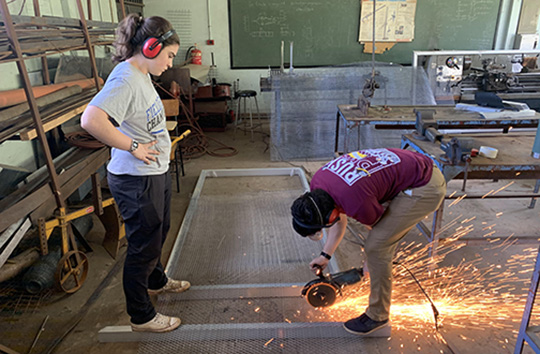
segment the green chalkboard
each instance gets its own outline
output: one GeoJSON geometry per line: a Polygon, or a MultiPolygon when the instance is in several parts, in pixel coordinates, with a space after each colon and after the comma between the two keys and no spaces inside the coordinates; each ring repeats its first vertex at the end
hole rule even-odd
{"type": "MultiPolygon", "coordinates": [[[[371,60],[371,54],[363,53],[363,45],[358,42],[360,11],[360,0],[229,0],[229,20],[231,65],[232,69],[279,67],[281,62],[281,41],[285,42],[284,54],[285,62],[289,63],[290,42],[294,42],[293,47],[293,67],[337,65],[371,60]]],[[[411,64],[414,50],[483,50],[492,49],[500,0],[418,0],[416,7],[414,41],[405,43],[398,43],[385,53],[376,55],[376,61],[411,64]]]]}

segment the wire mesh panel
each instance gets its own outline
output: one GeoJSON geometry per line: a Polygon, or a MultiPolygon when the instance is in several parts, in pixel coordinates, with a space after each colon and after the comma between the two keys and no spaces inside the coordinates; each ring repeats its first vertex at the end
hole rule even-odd
{"type": "MultiPolygon", "coordinates": [[[[271,160],[278,161],[301,159],[327,159],[333,157],[336,125],[337,105],[348,104],[356,104],[366,81],[371,78],[372,66],[359,64],[354,66],[325,68],[292,74],[272,74],[271,81],[273,94],[272,105],[271,132],[272,143],[271,160]]],[[[422,68],[378,63],[375,68],[375,80],[379,85],[371,101],[371,105],[434,105],[435,103],[426,74],[422,68]]],[[[373,135],[373,131],[368,137],[364,136],[360,148],[381,147],[380,141],[372,142],[368,138],[373,135]]],[[[386,147],[399,147],[401,131],[393,146],[388,145],[388,139],[383,139],[386,147]]],[[[357,135],[353,134],[350,146],[358,146],[357,135]]],[[[386,130],[380,135],[387,136],[386,130]]],[[[339,134],[343,136],[345,127],[339,134]]]]}
{"type": "Polygon", "coordinates": [[[188,278],[194,285],[252,283],[288,283],[310,278],[310,272],[307,265],[314,255],[320,253],[320,246],[296,235],[291,226],[290,207],[294,199],[301,194],[301,190],[225,195],[201,196],[198,201],[198,207],[190,229],[189,237],[185,240],[179,256],[179,262],[174,270],[169,270],[171,276],[188,278]]]}
{"type": "MultiPolygon", "coordinates": [[[[249,177],[217,178],[197,187],[192,199],[195,215],[191,222],[181,234],[187,235],[183,245],[192,250],[177,252],[167,267],[169,274],[198,283],[185,293],[161,295],[156,307],[159,312],[180,317],[183,325],[170,333],[145,335],[140,347],[140,353],[405,353],[504,352],[512,345],[521,316],[527,288],[524,284],[530,280],[531,265],[538,249],[527,250],[527,246],[504,241],[485,249],[469,245],[467,251],[460,242],[439,243],[435,270],[423,235],[414,231],[399,246],[395,257],[391,325],[391,337],[365,338],[351,335],[342,328],[342,323],[363,313],[368,303],[369,283],[367,279],[345,287],[331,307],[313,308],[299,295],[303,283],[315,278],[300,265],[302,259],[310,260],[310,253],[320,251],[320,246],[293,234],[290,224],[288,207],[293,199],[305,189],[305,184],[293,183],[297,176],[273,176],[269,177],[249,177]],[[279,281],[294,281],[301,284],[294,289],[279,281]],[[268,220],[262,221],[255,212],[259,207],[268,220]],[[220,261],[207,261],[215,256],[223,261],[223,270],[219,268],[220,261]],[[265,237],[272,236],[269,249],[265,249],[265,237]],[[437,311],[426,301],[425,294],[430,296],[437,311]],[[209,239],[201,243],[193,242],[189,238],[209,239]],[[227,228],[234,230],[221,241],[227,228]],[[198,268],[211,267],[216,274],[198,268]],[[489,254],[496,256],[496,262],[488,258],[489,254]],[[225,213],[224,217],[216,217],[215,213],[225,213]],[[254,297],[247,290],[257,290],[254,297]],[[236,241],[232,236],[240,236],[241,241],[236,241]],[[504,266],[498,266],[500,260],[504,260],[504,266]]],[[[459,216],[456,234],[464,235],[472,229],[473,218],[459,216]]],[[[350,250],[345,258],[353,264],[340,260],[344,268],[361,263],[361,254],[357,257],[350,250]]],[[[359,246],[345,239],[345,244],[359,246]]]]}
{"type": "MultiPolygon", "coordinates": [[[[140,347],[140,353],[257,353],[263,351],[278,353],[326,353],[330,347],[343,348],[343,352],[374,353],[378,344],[367,342],[346,332],[332,314],[312,307],[300,296],[302,286],[290,288],[291,283],[304,284],[313,279],[308,264],[321,251],[321,245],[296,235],[291,226],[290,207],[294,199],[304,192],[305,184],[298,183],[298,176],[208,178],[192,200],[195,206],[189,228],[183,231],[184,239],[180,251],[175,253],[167,268],[168,275],[177,279],[188,279],[194,286],[186,293],[161,295],[156,307],[159,312],[180,317],[183,324],[175,331],[164,334],[145,334],[140,347]],[[254,298],[242,286],[262,289],[254,298]],[[228,291],[227,286],[239,286],[239,293],[228,291]],[[275,289],[272,296],[263,294],[271,288],[275,289]],[[283,288],[283,297],[278,293],[283,288]]],[[[382,343],[387,344],[385,337],[382,343]]]]}

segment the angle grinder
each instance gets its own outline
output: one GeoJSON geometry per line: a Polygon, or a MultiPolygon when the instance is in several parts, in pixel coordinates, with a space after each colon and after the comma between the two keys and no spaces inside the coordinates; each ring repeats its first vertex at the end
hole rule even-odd
{"type": "Polygon", "coordinates": [[[302,290],[302,297],[305,297],[309,304],[314,307],[327,307],[333,305],[338,295],[342,296],[342,289],[346,286],[360,282],[363,278],[363,269],[352,268],[352,269],[334,274],[324,275],[321,267],[316,264],[318,278],[307,283],[302,290]]]}

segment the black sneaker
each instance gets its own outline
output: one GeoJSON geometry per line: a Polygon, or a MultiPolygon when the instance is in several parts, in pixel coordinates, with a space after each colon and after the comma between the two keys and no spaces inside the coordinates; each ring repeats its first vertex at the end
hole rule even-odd
{"type": "Polygon", "coordinates": [[[370,318],[364,313],[360,316],[356,318],[348,320],[343,325],[346,331],[353,334],[360,335],[366,335],[370,334],[378,329],[382,328],[388,325],[389,323],[388,319],[384,321],[375,321],[370,318]]]}

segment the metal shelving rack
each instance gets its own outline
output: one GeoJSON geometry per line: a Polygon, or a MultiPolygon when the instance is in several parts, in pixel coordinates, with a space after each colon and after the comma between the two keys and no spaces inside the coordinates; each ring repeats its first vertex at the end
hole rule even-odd
{"type": "MultiPolygon", "coordinates": [[[[91,1],[87,0],[88,22],[85,16],[82,0],[76,0],[78,11],[80,16],[78,28],[82,30],[85,43],[84,47],[77,46],[61,49],[57,48],[43,51],[29,56],[25,56],[17,31],[14,18],[10,13],[6,0],[0,0],[0,13],[9,42],[12,53],[0,56],[0,63],[15,61],[21,78],[38,140],[45,157],[45,162],[50,180],[50,185],[56,204],[58,225],[62,230],[62,253],[64,257],[60,261],[57,271],[57,281],[65,292],[73,292],[78,290],[84,281],[88,267],[88,263],[84,254],[78,251],[74,236],[69,225],[70,218],[66,213],[66,199],[69,195],[62,195],[61,187],[43,125],[41,114],[33,91],[25,61],[30,58],[41,57],[45,83],[50,82],[49,73],[47,67],[47,56],[55,53],[74,50],[87,49],[89,56],[96,88],[100,90],[100,85],[94,50],[94,45],[112,44],[107,42],[92,43],[88,26],[92,16],[91,1]],[[72,277],[73,287],[69,289],[63,288],[62,283],[72,277]]],[[[23,16],[15,16],[18,21],[27,24],[35,25],[36,32],[49,25],[46,21],[52,19],[41,17],[38,0],[33,0],[34,11],[35,17],[23,16]]],[[[47,243],[48,237],[44,220],[38,226],[40,231],[41,251],[43,255],[48,253],[47,243]]],[[[101,195],[98,195],[99,205],[95,205],[98,211],[103,212],[103,207],[108,206],[101,203],[101,195]]],[[[125,9],[123,0],[119,0],[123,16],[125,16],[125,9]]],[[[66,21],[64,25],[60,24],[59,27],[66,27],[71,19],[55,18],[66,21]]],[[[96,184],[93,177],[94,186],[96,184]]]]}

